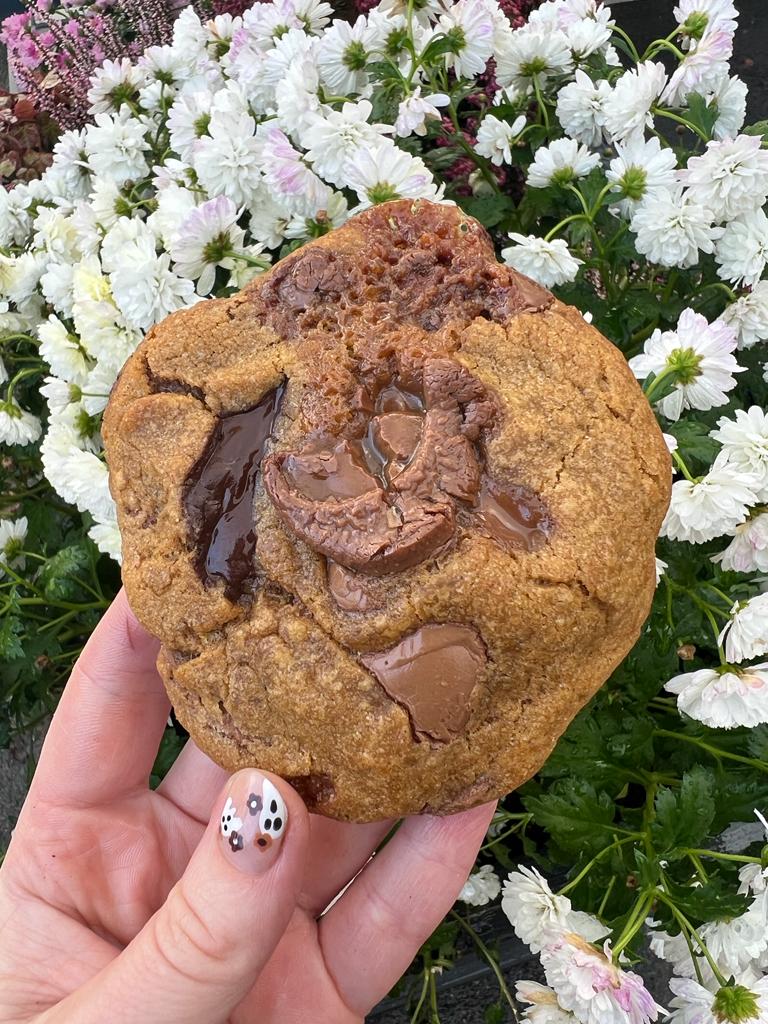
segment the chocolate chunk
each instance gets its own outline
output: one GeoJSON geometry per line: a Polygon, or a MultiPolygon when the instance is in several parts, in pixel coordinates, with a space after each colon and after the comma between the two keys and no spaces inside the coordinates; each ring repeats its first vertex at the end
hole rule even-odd
{"type": "Polygon", "coordinates": [[[224,416],[219,419],[204,452],[189,474],[184,488],[183,503],[196,556],[196,569],[203,583],[210,586],[222,580],[226,597],[233,602],[248,589],[256,574],[254,561],[256,536],[253,514],[254,492],[265,446],[271,435],[282,404],[284,389],[283,384],[265,395],[255,407],[245,411],[224,416]]]}
{"type": "Polygon", "coordinates": [[[317,501],[337,499],[355,498],[377,488],[377,482],[362,460],[358,449],[345,440],[329,450],[288,455],[283,462],[283,471],[291,486],[304,497],[317,501]]]}
{"type": "Polygon", "coordinates": [[[518,549],[537,550],[543,546],[551,529],[551,519],[543,501],[528,489],[519,485],[510,485],[503,487],[493,481],[485,480],[479,494],[476,514],[482,530],[505,549],[518,549]]]}
{"type": "Polygon", "coordinates": [[[317,299],[339,294],[344,291],[346,284],[344,269],[333,254],[322,249],[312,248],[301,254],[287,266],[284,275],[276,275],[278,298],[290,308],[297,311],[304,311],[317,299]]]}
{"type": "Polygon", "coordinates": [[[365,655],[360,658],[392,699],[404,706],[410,715],[414,732],[441,742],[448,742],[457,737],[469,720],[471,697],[487,661],[485,646],[476,630],[465,625],[450,624],[427,624],[386,651],[365,655]]]}
{"type": "Polygon", "coordinates": [[[359,576],[335,562],[329,561],[327,569],[327,579],[329,591],[338,607],[345,611],[354,612],[365,612],[371,609],[374,605],[364,585],[359,576]]]}

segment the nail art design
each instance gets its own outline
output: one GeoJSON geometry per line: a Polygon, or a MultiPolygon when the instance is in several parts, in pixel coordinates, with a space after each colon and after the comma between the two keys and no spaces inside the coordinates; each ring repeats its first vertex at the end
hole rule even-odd
{"type": "Polygon", "coordinates": [[[255,772],[249,776],[240,776],[234,780],[232,792],[228,795],[221,816],[220,833],[225,843],[225,850],[235,863],[244,870],[258,872],[266,869],[273,861],[285,832],[287,824],[287,811],[285,803],[277,787],[268,779],[255,772]]]}

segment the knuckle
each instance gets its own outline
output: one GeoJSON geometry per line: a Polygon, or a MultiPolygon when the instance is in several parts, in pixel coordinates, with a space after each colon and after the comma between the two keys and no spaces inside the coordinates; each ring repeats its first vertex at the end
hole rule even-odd
{"type": "Polygon", "coordinates": [[[231,958],[234,948],[225,931],[216,928],[209,924],[206,918],[210,909],[198,896],[191,895],[181,881],[170,893],[163,912],[156,915],[151,934],[154,954],[167,969],[196,984],[214,984],[219,978],[225,981],[231,969],[231,958]]]}

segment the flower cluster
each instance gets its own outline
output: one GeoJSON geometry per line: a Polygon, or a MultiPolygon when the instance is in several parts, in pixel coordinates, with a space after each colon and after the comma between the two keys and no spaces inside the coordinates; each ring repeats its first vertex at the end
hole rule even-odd
{"type": "MultiPolygon", "coordinates": [[[[1,642],[19,659],[26,651],[21,594],[56,602],[62,618],[71,610],[59,575],[79,586],[96,561],[87,545],[57,564],[53,586],[49,542],[38,530],[26,499],[46,485],[82,515],[92,546],[118,560],[120,545],[100,434],[101,416],[117,372],[149,328],[171,312],[236,290],[288,252],[341,224],[355,211],[399,197],[458,203],[487,227],[502,259],[580,309],[626,356],[659,420],[671,454],[672,500],[659,538],[658,585],[652,613],[633,651],[570,729],[538,777],[503,807],[486,849],[508,870],[512,845],[572,873],[558,895],[536,870],[511,872],[501,902],[518,935],[540,955],[548,986],[520,985],[528,1021],[633,1024],[656,1020],[661,1010],[630,966],[649,928],[656,949],[676,965],[674,1020],[735,1020],[762,1014],[767,919],[763,851],[723,853],[712,838],[768,801],[768,427],[765,343],[768,339],[768,154],[759,124],[745,129],[746,86],[728,69],[738,14],[730,0],[678,0],[670,33],[639,52],[599,0],[544,0],[521,26],[498,0],[381,0],[352,22],[336,19],[326,0],[282,0],[206,19],[187,7],[167,40],[134,53],[125,43],[87,80],[88,121],[62,134],[46,173],[0,194],[0,434],[20,481],[0,525],[0,594],[19,629],[1,642]]],[[[485,862],[467,881],[460,900],[470,908],[496,900],[501,881],[485,862]]],[[[92,575],[83,602],[90,611],[105,597],[92,575]]]]}

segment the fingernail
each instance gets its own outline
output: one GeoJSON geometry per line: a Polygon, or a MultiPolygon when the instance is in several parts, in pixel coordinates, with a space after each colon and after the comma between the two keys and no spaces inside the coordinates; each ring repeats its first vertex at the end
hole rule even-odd
{"type": "Polygon", "coordinates": [[[226,856],[238,869],[250,874],[260,874],[268,870],[279,856],[287,826],[287,807],[277,787],[267,778],[259,772],[252,770],[237,773],[232,780],[220,815],[219,840],[226,856]]]}

